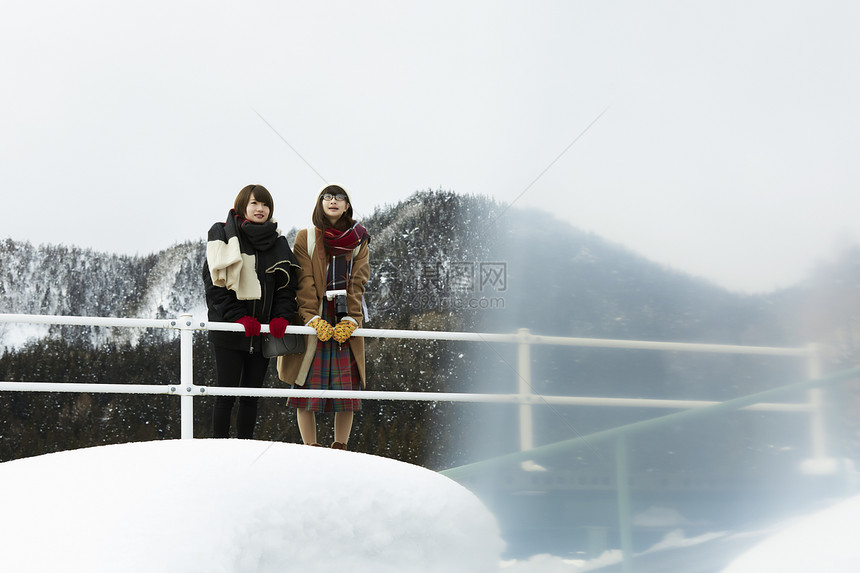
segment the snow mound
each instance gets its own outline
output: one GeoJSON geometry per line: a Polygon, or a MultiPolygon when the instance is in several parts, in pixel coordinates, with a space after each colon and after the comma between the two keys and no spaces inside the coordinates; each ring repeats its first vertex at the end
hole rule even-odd
{"type": "Polygon", "coordinates": [[[860,568],[860,545],[856,541],[856,533],[860,525],[860,497],[853,497],[809,516],[799,518],[777,528],[777,532],[739,557],[724,569],[722,573],[758,573],[766,571],[778,571],[782,573],[805,573],[817,571],[831,573],[856,573],[860,568]]]}
{"type": "Polygon", "coordinates": [[[0,530],[4,548],[0,553],[0,571],[175,572],[366,571],[497,572],[504,545],[495,518],[472,493],[453,481],[430,470],[385,458],[293,444],[240,440],[173,440],[108,446],[58,453],[0,464],[0,507],[4,507],[0,530]]]}

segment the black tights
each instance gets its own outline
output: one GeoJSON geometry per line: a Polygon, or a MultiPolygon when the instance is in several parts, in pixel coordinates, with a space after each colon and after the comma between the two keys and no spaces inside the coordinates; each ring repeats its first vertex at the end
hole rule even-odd
{"type": "MultiPolygon", "coordinates": [[[[247,352],[215,347],[217,385],[224,387],[243,387],[260,388],[265,378],[270,360],[259,353],[251,354],[247,352]]],[[[258,398],[243,396],[238,399],[237,424],[237,437],[241,439],[252,439],[256,422],[258,398]]],[[[217,396],[215,400],[213,415],[213,433],[215,438],[229,438],[231,414],[236,400],[236,396],[217,396]]]]}

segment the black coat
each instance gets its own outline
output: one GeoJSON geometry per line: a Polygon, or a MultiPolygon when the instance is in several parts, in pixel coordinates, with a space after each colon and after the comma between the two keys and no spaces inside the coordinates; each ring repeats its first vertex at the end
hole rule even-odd
{"type": "MultiPolygon", "coordinates": [[[[281,317],[295,325],[297,312],[296,293],[298,265],[285,237],[279,236],[270,247],[264,250],[257,250],[240,227],[231,229],[235,233],[246,261],[253,261],[257,279],[260,283],[261,297],[250,300],[240,300],[233,290],[213,284],[208,257],[203,266],[202,277],[204,282],[209,322],[234,322],[245,316],[252,316],[262,324],[268,324],[272,318],[281,317]]],[[[242,332],[209,331],[209,339],[215,346],[258,353],[261,348],[261,336],[248,337],[242,332]]],[[[210,245],[215,241],[226,244],[229,239],[224,223],[216,223],[209,230],[208,240],[210,245]]]]}

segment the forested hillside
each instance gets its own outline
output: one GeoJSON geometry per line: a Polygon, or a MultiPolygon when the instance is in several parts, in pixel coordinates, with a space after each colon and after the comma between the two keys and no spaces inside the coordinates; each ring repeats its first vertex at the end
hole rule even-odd
{"type": "MultiPolygon", "coordinates": [[[[536,334],[779,346],[807,344],[812,334],[824,339],[834,330],[820,319],[812,331],[810,316],[819,316],[811,288],[825,289],[822,283],[764,296],[742,296],[648,261],[630,250],[566,225],[546,214],[504,207],[486,198],[441,192],[419,192],[399,204],[380,208],[362,221],[371,233],[371,278],[367,293],[371,328],[504,332],[527,328],[536,334]]],[[[162,318],[187,312],[205,318],[200,272],[205,252],[203,241],[180,244],[155,255],[123,257],[62,246],[35,246],[6,239],[0,245],[0,312],[162,318]]],[[[533,391],[539,394],[726,399],[768,387],[804,372],[797,362],[650,352],[534,347],[532,366],[533,391]]],[[[179,381],[178,345],[174,333],[75,327],[28,327],[0,324],[0,381],[70,381],[166,384],[179,381]]],[[[169,396],[8,394],[8,414],[0,419],[0,461],[46,452],[122,441],[178,437],[179,401],[169,396]]],[[[517,449],[516,408],[505,406],[365,401],[350,443],[350,448],[439,468],[517,449]]],[[[517,384],[514,346],[501,344],[380,339],[367,340],[369,388],[376,390],[514,392],[517,384]]],[[[655,414],[555,408],[541,410],[536,418],[537,439],[543,444],[655,414]]],[[[279,400],[262,400],[258,439],[299,441],[294,416],[279,400]]],[[[715,461],[712,451],[702,460],[717,464],[747,451],[761,452],[796,438],[781,425],[771,426],[739,453],[730,439],[715,461]]],[[[213,384],[214,362],[203,332],[195,335],[195,383],[213,384]]],[[[209,436],[209,400],[195,399],[195,435],[209,436]]],[[[740,439],[756,421],[748,416],[731,422],[740,439]]],[[[708,435],[712,428],[678,428],[675,432],[708,435]]],[[[661,444],[647,445],[650,457],[659,459],[661,444]]],[[[269,385],[281,385],[270,371],[269,385]]]]}

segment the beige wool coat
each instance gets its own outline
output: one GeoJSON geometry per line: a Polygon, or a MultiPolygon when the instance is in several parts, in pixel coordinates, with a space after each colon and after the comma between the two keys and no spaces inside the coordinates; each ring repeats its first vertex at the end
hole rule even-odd
{"type": "MultiPolygon", "coordinates": [[[[298,313],[304,325],[315,316],[320,316],[325,292],[327,262],[322,231],[315,229],[316,239],[312,261],[309,256],[308,251],[307,228],[298,231],[293,248],[293,252],[300,267],[296,297],[298,305],[298,313]]],[[[363,321],[362,302],[366,284],[369,278],[369,252],[368,243],[366,240],[361,246],[352,265],[352,272],[347,291],[347,308],[350,317],[355,319],[360,329],[363,321]]],[[[279,378],[286,383],[300,386],[304,385],[313,360],[317,345],[317,338],[315,334],[307,335],[305,354],[299,354],[278,356],[277,367],[279,378]]],[[[348,341],[357,365],[362,387],[366,387],[364,337],[352,336],[348,341]]],[[[346,260],[353,258],[353,253],[349,253],[346,260]]]]}

